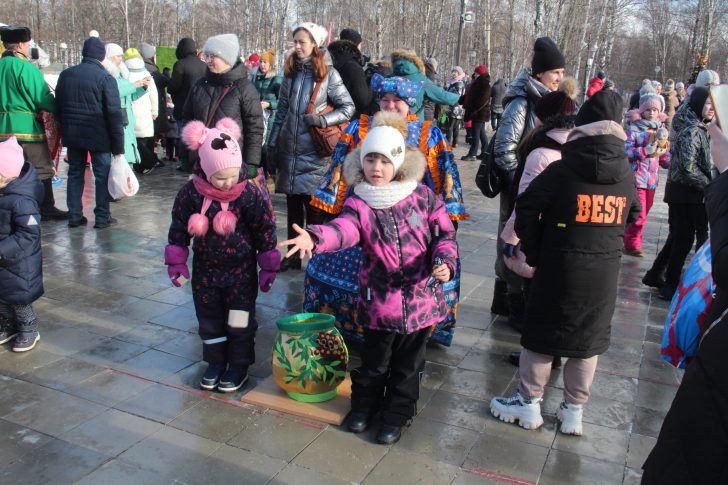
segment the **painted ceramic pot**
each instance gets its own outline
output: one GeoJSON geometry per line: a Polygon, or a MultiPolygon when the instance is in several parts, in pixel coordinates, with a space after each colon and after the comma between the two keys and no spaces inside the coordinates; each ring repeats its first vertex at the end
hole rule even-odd
{"type": "Polygon", "coordinates": [[[302,313],[277,320],[278,333],[273,348],[272,368],[275,382],[293,399],[304,402],[323,402],[334,398],[337,394],[337,388],[345,378],[349,357],[347,348],[343,338],[335,326],[335,316],[318,313],[302,313]]]}

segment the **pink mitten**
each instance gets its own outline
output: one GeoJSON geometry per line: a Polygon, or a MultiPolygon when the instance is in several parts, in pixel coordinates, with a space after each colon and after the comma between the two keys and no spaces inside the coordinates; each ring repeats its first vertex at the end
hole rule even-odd
{"type": "Polygon", "coordinates": [[[262,291],[265,292],[269,291],[275,280],[277,271],[280,269],[281,255],[277,249],[271,249],[271,250],[259,253],[257,257],[257,262],[261,269],[259,273],[259,286],[262,291]]]}
{"type": "Polygon", "coordinates": [[[182,285],[177,279],[181,276],[187,279],[190,279],[190,273],[186,263],[189,253],[189,248],[171,244],[165,247],[165,263],[168,267],[168,274],[174,286],[179,287],[182,285]]]}

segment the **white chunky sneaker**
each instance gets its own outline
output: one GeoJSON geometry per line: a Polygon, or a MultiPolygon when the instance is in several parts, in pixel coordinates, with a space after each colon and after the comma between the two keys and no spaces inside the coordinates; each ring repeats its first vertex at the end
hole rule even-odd
{"type": "Polygon", "coordinates": [[[560,431],[564,434],[567,434],[581,436],[583,433],[582,425],[583,405],[569,404],[562,400],[562,401],[557,412],[557,418],[561,423],[560,431]]]}
{"type": "Polygon", "coordinates": [[[517,390],[510,396],[496,397],[491,400],[490,407],[491,413],[497,418],[505,422],[512,423],[516,421],[522,427],[530,430],[539,428],[544,422],[542,417],[540,404],[541,398],[526,400],[517,390]]]}

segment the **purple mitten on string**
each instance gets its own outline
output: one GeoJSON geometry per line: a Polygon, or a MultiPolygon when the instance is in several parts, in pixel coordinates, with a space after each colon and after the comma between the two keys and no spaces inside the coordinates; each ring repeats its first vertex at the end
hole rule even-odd
{"type": "Polygon", "coordinates": [[[259,286],[262,292],[266,292],[270,290],[275,280],[277,272],[280,269],[281,259],[280,253],[276,248],[268,251],[258,254],[257,261],[261,269],[259,273],[259,286]]]}
{"type": "Polygon", "coordinates": [[[190,273],[187,264],[187,260],[189,253],[189,248],[176,245],[170,244],[165,247],[165,263],[168,267],[168,274],[174,286],[179,287],[190,279],[190,273]],[[185,279],[180,282],[180,277],[185,279]]]}

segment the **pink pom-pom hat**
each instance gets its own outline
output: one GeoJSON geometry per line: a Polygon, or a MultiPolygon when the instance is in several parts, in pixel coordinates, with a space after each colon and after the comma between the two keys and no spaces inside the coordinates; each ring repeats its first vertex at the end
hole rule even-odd
{"type": "Polygon", "coordinates": [[[208,180],[216,173],[227,168],[240,168],[242,164],[242,154],[237,140],[240,136],[241,130],[235,121],[229,118],[223,118],[212,128],[208,128],[200,121],[191,121],[182,129],[182,138],[185,144],[192,150],[197,150],[200,158],[200,165],[208,180]]]}

